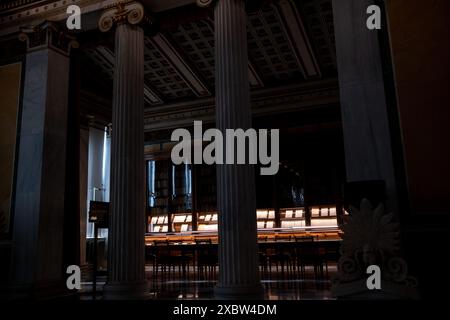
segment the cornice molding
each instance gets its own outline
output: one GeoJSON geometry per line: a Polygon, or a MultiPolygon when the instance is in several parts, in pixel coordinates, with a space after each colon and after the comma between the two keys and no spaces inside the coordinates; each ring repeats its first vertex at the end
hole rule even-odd
{"type": "Polygon", "coordinates": [[[57,24],[47,21],[37,25],[24,28],[21,28],[21,32],[19,35],[19,40],[26,42],[28,52],[49,48],[59,52],[64,55],[69,56],[72,48],[78,48],[79,45],[75,37],[71,35],[62,29],[57,24]]]}
{"type": "MultiPolygon", "coordinates": [[[[284,113],[339,104],[339,88],[336,80],[319,81],[314,85],[298,85],[266,90],[264,89],[253,92],[251,98],[252,114],[258,116],[284,113]]],[[[215,103],[214,98],[198,100],[194,106],[191,101],[189,104],[181,103],[157,107],[147,108],[144,115],[144,128],[146,132],[169,129],[191,125],[194,120],[201,120],[205,123],[209,123],[214,122],[215,116],[215,103]]]]}
{"type": "MultiPolygon", "coordinates": [[[[24,7],[30,5],[37,4],[35,3],[40,1],[30,0],[16,0],[14,1],[5,1],[4,3],[0,3],[0,12],[9,11],[19,8],[24,7]]],[[[45,0],[43,0],[39,2],[45,2],[45,0]]]]}
{"type": "Polygon", "coordinates": [[[76,5],[80,7],[83,14],[100,9],[101,9],[100,5],[106,1],[98,0],[59,0],[57,1],[41,1],[30,3],[27,5],[4,9],[0,6],[0,26],[4,29],[11,27],[20,27],[20,25],[28,24],[33,21],[42,20],[56,21],[65,19],[67,16],[66,10],[69,5],[76,5]]]}

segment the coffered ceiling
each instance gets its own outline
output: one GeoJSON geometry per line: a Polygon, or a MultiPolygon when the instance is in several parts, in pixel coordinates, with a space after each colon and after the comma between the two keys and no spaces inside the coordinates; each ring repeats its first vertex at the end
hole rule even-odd
{"type": "MultiPolygon", "coordinates": [[[[303,108],[338,105],[337,74],[333,20],[331,0],[247,0],[248,24],[247,30],[249,63],[248,68],[249,83],[254,114],[265,115],[287,113],[303,108]]],[[[186,125],[189,119],[201,119],[212,122],[214,118],[215,71],[214,64],[214,7],[202,8],[196,5],[196,0],[140,0],[154,20],[154,25],[145,27],[144,74],[145,127],[147,131],[158,130],[165,127],[186,125]]],[[[21,26],[32,26],[47,20],[58,22],[63,26],[67,17],[65,10],[69,2],[82,6],[82,29],[75,35],[81,45],[73,59],[79,62],[78,66],[81,94],[81,113],[97,119],[103,124],[111,121],[111,101],[115,60],[114,53],[114,32],[101,33],[96,25],[104,7],[116,0],[7,0],[0,2],[0,38],[16,39],[21,26]]]]}
{"type": "MultiPolygon", "coordinates": [[[[275,1],[259,1],[260,5],[249,13],[247,33],[249,61],[248,70],[250,87],[254,90],[336,77],[336,63],[331,0],[279,0],[275,1]]],[[[212,9],[200,9],[192,3],[156,17],[160,26],[157,32],[145,35],[145,100],[147,108],[183,101],[189,101],[214,96],[214,25],[212,9]]],[[[112,87],[114,60],[113,45],[109,46],[103,45],[86,46],[83,50],[84,59],[94,70],[91,74],[112,87]]]]}

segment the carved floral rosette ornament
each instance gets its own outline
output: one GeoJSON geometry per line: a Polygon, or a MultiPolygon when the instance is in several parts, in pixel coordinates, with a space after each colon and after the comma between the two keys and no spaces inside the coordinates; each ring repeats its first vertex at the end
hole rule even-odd
{"type": "Polygon", "coordinates": [[[406,262],[400,256],[400,226],[395,220],[393,213],[385,213],[384,206],[380,203],[374,210],[367,199],[362,199],[359,210],[351,206],[349,220],[343,227],[344,235],[340,251],[341,256],[338,262],[338,275],[333,284],[332,291],[336,297],[359,297],[370,298],[372,292],[366,287],[366,281],[369,276],[366,272],[368,266],[373,265],[379,266],[381,271],[382,288],[376,293],[378,298],[417,298],[417,280],[409,275],[406,262]]]}
{"type": "Polygon", "coordinates": [[[105,32],[109,31],[113,26],[123,23],[128,23],[131,25],[137,25],[145,22],[152,25],[152,21],[149,16],[146,15],[143,5],[138,2],[132,1],[120,1],[107,7],[105,11],[100,18],[98,24],[100,31],[105,32]]]}
{"type": "Polygon", "coordinates": [[[19,40],[26,42],[28,51],[39,50],[45,48],[50,48],[59,52],[64,55],[69,56],[71,48],[78,48],[79,45],[74,36],[65,31],[56,24],[48,21],[45,21],[37,25],[21,28],[21,32],[19,35],[19,40]]]}

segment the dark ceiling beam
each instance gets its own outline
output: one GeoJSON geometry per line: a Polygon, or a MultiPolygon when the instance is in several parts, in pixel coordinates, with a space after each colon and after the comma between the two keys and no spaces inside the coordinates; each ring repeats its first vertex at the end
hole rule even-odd
{"type": "Polygon", "coordinates": [[[250,86],[252,88],[260,88],[264,87],[264,83],[262,79],[259,75],[256,69],[251,61],[249,61],[248,70],[248,74],[250,86]]]}
{"type": "Polygon", "coordinates": [[[163,34],[159,33],[154,36],[148,38],[152,43],[158,50],[172,65],[176,69],[179,74],[185,81],[195,94],[196,96],[200,97],[211,96],[211,92],[209,90],[207,85],[197,73],[184,58],[182,53],[177,50],[163,34]]]}
{"type": "Polygon", "coordinates": [[[159,30],[162,32],[166,31],[170,31],[177,28],[181,24],[189,23],[201,20],[205,20],[213,17],[213,11],[209,8],[204,8],[200,7],[194,4],[180,7],[166,11],[157,13],[156,17],[158,21],[159,30]]]}
{"type": "MultiPolygon", "coordinates": [[[[144,84],[144,101],[151,105],[159,105],[164,103],[163,99],[153,90],[149,84],[145,83],[144,84]]],[[[114,62],[115,60],[113,52],[108,48],[103,46],[98,46],[95,50],[97,51],[107,64],[110,69],[114,68],[114,62]]],[[[103,64],[102,67],[104,68],[103,64]]]]}
{"type": "Polygon", "coordinates": [[[296,58],[301,68],[303,75],[306,79],[321,77],[321,72],[304,26],[300,15],[294,2],[290,0],[279,0],[275,6],[280,16],[284,28],[290,42],[295,51],[296,58]]]}

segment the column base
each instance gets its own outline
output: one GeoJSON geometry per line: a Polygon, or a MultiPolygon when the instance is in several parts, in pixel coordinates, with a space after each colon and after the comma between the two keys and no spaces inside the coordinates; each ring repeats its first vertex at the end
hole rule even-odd
{"type": "Polygon", "coordinates": [[[148,288],[147,281],[141,281],[139,282],[108,282],[104,285],[103,290],[103,300],[146,300],[151,298],[148,288]]]}
{"type": "Polygon", "coordinates": [[[240,286],[224,287],[218,286],[214,288],[214,293],[215,299],[220,300],[263,300],[265,295],[264,294],[264,288],[260,283],[259,285],[249,286],[240,286]]]}

